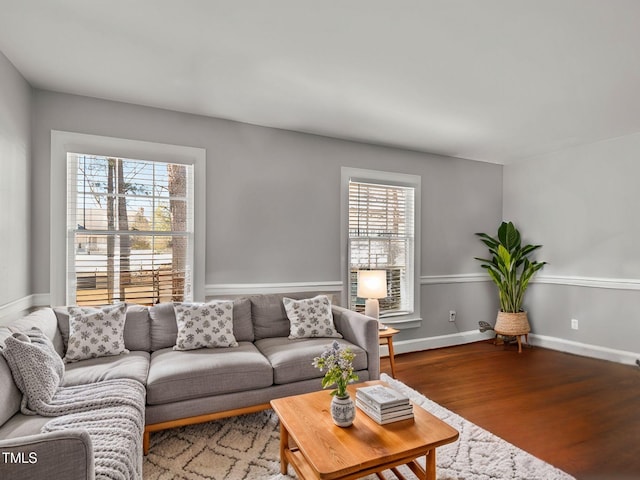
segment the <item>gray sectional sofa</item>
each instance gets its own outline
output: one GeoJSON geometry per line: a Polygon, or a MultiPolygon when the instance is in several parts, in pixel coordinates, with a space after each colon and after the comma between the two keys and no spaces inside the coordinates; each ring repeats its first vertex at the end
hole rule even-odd
{"type": "MultiPolygon", "coordinates": [[[[184,351],[174,350],[178,330],[173,304],[160,304],[150,307],[128,304],[124,329],[124,343],[129,353],[88,359],[66,364],[61,386],[66,387],[103,383],[109,385],[123,378],[143,384],[144,426],[143,437],[128,441],[142,443],[144,452],[148,452],[151,432],[266,409],[272,399],[321,389],[321,373],[312,366],[312,359],[317,356],[334,340],[350,346],[355,355],[354,365],[361,382],[379,378],[379,347],[377,321],[335,305],[331,307],[335,328],[343,338],[309,338],[289,339],[290,325],[282,301],[283,295],[258,295],[233,300],[233,330],[238,346],[230,348],[208,348],[184,351]]],[[[0,478],[51,478],[82,479],[94,476],[93,445],[89,434],[76,424],[46,433],[40,433],[51,418],[38,415],[25,415],[20,408],[22,395],[4,358],[0,355],[0,478]]],[[[69,335],[69,316],[66,308],[44,308],[0,329],[0,345],[15,331],[37,327],[45,333],[60,356],[64,356],[69,335]]],[[[312,294],[285,295],[292,298],[309,298],[312,294]]],[[[64,419],[56,418],[57,424],[64,423],[64,419]]]]}

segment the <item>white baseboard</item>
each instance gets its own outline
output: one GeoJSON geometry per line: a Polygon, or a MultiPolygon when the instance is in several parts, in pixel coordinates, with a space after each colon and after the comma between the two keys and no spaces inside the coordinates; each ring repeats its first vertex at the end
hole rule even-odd
{"type": "MultiPolygon", "coordinates": [[[[477,330],[458,332],[459,333],[438,336],[418,339],[414,339],[398,341],[393,341],[394,350],[395,354],[407,353],[420,351],[450,346],[460,345],[485,340],[493,337],[490,333],[482,333],[477,330]]],[[[388,356],[388,349],[386,345],[381,345],[380,350],[381,356],[388,356]]]]}
{"type": "MultiPolygon", "coordinates": [[[[640,353],[619,350],[552,337],[530,333],[529,340],[532,345],[572,354],[630,365],[636,365],[636,360],[640,359],[640,353]]],[[[393,342],[395,354],[415,352],[437,348],[466,344],[493,338],[493,332],[480,333],[477,329],[453,334],[419,339],[415,339],[393,342]]],[[[380,345],[380,356],[388,356],[388,349],[386,345],[380,345]]]]}
{"type": "Polygon", "coordinates": [[[640,358],[640,353],[626,351],[572,341],[559,338],[535,334],[529,334],[530,343],[533,345],[573,354],[625,364],[632,365],[636,365],[636,360],[640,358]]]}

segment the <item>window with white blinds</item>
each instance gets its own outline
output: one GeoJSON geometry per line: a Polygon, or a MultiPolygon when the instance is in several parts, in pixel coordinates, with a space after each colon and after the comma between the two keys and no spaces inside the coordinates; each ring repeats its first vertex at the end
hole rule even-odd
{"type": "Polygon", "coordinates": [[[348,243],[350,308],[359,311],[364,309],[365,299],[357,297],[357,271],[362,270],[385,270],[387,275],[387,284],[388,298],[379,299],[381,317],[397,314],[408,314],[414,312],[414,290],[415,192],[413,187],[391,185],[350,180],[348,186],[348,243]]]}
{"type": "Polygon", "coordinates": [[[194,182],[193,165],[70,153],[67,156],[67,283],[68,301],[81,305],[100,305],[123,301],[147,305],[169,301],[192,300],[192,273],[194,245],[194,182]]]}

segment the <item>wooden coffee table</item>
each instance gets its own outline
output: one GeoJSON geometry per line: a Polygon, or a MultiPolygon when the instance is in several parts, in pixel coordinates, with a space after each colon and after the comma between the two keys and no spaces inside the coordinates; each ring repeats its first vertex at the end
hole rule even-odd
{"type": "MultiPolygon", "coordinates": [[[[271,405],[280,419],[280,443],[281,473],[286,475],[288,464],[293,466],[300,479],[354,479],[375,473],[382,479],[380,472],[391,468],[398,476],[397,466],[406,464],[421,479],[436,480],[436,447],[453,442],[459,437],[458,431],[418,406],[414,406],[414,419],[379,425],[358,408],[353,426],[346,428],[337,427],[333,422],[330,412],[331,396],[327,390],[272,400],[271,405]],[[426,469],[422,468],[416,460],[422,456],[426,457],[426,469]]],[[[349,385],[350,396],[355,399],[355,389],[365,386],[385,383],[378,381],[349,385]]]]}

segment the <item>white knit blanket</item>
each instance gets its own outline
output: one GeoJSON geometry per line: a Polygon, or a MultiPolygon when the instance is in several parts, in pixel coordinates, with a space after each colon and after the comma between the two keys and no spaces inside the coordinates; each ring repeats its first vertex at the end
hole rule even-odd
{"type": "Polygon", "coordinates": [[[93,384],[60,389],[61,396],[53,397],[74,412],[56,417],[43,426],[42,433],[68,429],[85,429],[89,434],[93,445],[95,475],[96,479],[123,480],[137,480],[142,478],[142,439],[144,427],[144,408],[145,398],[144,387],[138,381],[122,379],[123,380],[110,380],[93,384]],[[83,402],[76,402],[71,399],[82,398],[83,402]],[[82,403],[88,409],[82,410],[82,403]]]}
{"type": "Polygon", "coordinates": [[[95,474],[96,479],[125,480],[142,478],[142,447],[141,442],[144,428],[145,388],[140,382],[129,379],[114,379],[83,385],[60,387],[64,368],[52,344],[40,330],[34,329],[27,332],[14,334],[6,339],[2,354],[6,359],[18,387],[23,393],[21,409],[24,414],[56,417],[42,427],[42,432],[82,428],[88,432],[93,445],[95,474]]]}

